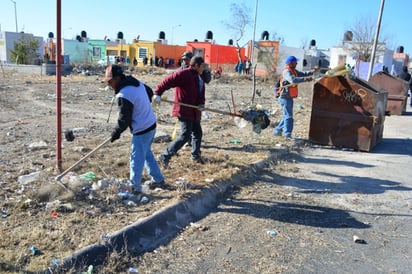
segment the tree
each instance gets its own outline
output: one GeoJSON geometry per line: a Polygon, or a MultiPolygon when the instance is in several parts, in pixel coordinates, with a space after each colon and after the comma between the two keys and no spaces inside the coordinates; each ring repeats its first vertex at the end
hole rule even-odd
{"type": "MultiPolygon", "coordinates": [[[[373,48],[374,37],[376,29],[376,24],[371,19],[366,17],[362,17],[361,19],[357,19],[353,26],[350,27],[348,32],[346,32],[343,40],[343,44],[351,51],[358,54],[359,61],[370,62],[373,48]]],[[[389,39],[384,35],[380,35],[377,45],[376,52],[383,52],[387,48],[386,44],[389,39]]]]}
{"type": "Polygon", "coordinates": [[[14,60],[18,64],[31,64],[35,62],[35,60],[38,60],[40,56],[39,52],[38,54],[39,42],[32,36],[22,34],[18,40],[14,42],[14,50],[10,50],[11,59],[14,60]]]}
{"type": "Polygon", "coordinates": [[[245,5],[245,3],[231,3],[230,9],[232,16],[231,20],[228,23],[227,21],[223,22],[225,24],[226,28],[232,31],[236,38],[235,39],[237,50],[239,62],[241,62],[242,58],[240,54],[241,46],[238,44],[243,37],[248,26],[251,26],[252,22],[251,16],[252,12],[250,8],[245,5]]]}

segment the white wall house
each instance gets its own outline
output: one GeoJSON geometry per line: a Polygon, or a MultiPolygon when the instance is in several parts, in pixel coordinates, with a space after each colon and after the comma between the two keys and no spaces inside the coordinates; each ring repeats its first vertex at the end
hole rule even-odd
{"type": "MultiPolygon", "coordinates": [[[[20,33],[15,32],[11,32],[3,31],[5,32],[0,32],[0,62],[5,63],[14,63],[17,61],[15,60],[11,60],[11,56],[10,51],[15,49],[14,48],[14,42],[19,40],[19,39],[23,37],[26,38],[32,38],[36,39],[39,43],[39,48],[36,50],[39,55],[40,60],[42,60],[43,56],[43,37],[35,36],[32,34],[20,32],[20,33]]],[[[33,62],[35,61],[34,59],[33,62]]]]}
{"type": "MultiPolygon", "coordinates": [[[[358,64],[358,52],[351,47],[351,42],[348,42],[341,46],[335,46],[331,48],[330,53],[330,67],[333,68],[339,65],[344,63],[348,64],[352,67],[355,67],[355,72],[357,76],[363,79],[367,80],[366,78],[368,73],[364,70],[369,68],[369,63],[362,62],[358,64]]],[[[374,66],[372,73],[372,75],[381,70],[384,66],[390,69],[393,64],[393,57],[394,51],[388,49],[384,46],[381,46],[376,52],[374,66]]]]}

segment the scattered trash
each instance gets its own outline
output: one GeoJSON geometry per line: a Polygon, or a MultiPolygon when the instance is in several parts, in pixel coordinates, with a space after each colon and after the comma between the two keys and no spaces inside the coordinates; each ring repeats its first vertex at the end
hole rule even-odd
{"type": "Polygon", "coordinates": [[[179,177],[177,181],[175,183],[177,186],[179,191],[185,190],[190,188],[191,186],[189,182],[185,179],[183,177],[179,177]]]}
{"type": "Polygon", "coordinates": [[[232,144],[238,144],[242,142],[238,139],[233,139],[229,142],[232,144]]]}
{"type": "Polygon", "coordinates": [[[363,239],[359,238],[359,237],[355,235],[353,236],[353,240],[355,243],[362,244],[367,244],[367,242],[363,239]]]}
{"type": "Polygon", "coordinates": [[[140,203],[148,203],[149,201],[148,197],[144,196],[140,199],[140,203]]]}
{"type": "Polygon", "coordinates": [[[128,271],[129,274],[134,273],[138,273],[138,269],[131,267],[130,267],[128,271]]]}
{"type": "Polygon", "coordinates": [[[35,247],[33,246],[32,245],[29,249],[29,251],[30,251],[32,255],[37,256],[35,255],[40,255],[43,253],[35,247]]]}
{"type": "Polygon", "coordinates": [[[209,183],[214,182],[214,178],[207,178],[206,177],[205,182],[209,183]]]}
{"type": "Polygon", "coordinates": [[[34,172],[26,175],[22,175],[18,177],[18,181],[19,183],[24,185],[35,181],[38,179],[41,173],[39,170],[38,172],[34,172]]]}
{"type": "Polygon", "coordinates": [[[93,265],[89,265],[89,266],[86,272],[81,272],[81,274],[93,274],[93,265]]]}
{"type": "Polygon", "coordinates": [[[70,142],[72,142],[75,138],[75,137],[72,130],[66,130],[65,133],[65,139],[70,142]]]}
{"type": "Polygon", "coordinates": [[[56,200],[52,202],[48,202],[45,207],[47,211],[51,210],[56,209],[60,206],[61,202],[60,200],[56,200]]]}
{"type": "Polygon", "coordinates": [[[89,180],[90,181],[94,180],[96,177],[96,175],[92,172],[91,171],[80,175],[80,178],[89,180]]]}
{"type": "Polygon", "coordinates": [[[201,225],[196,223],[191,222],[190,225],[191,227],[199,230],[200,231],[207,231],[209,228],[206,226],[201,225]]]}
{"type": "Polygon", "coordinates": [[[276,230],[269,230],[268,229],[267,234],[271,236],[276,236],[278,234],[276,230]]]}
{"type": "Polygon", "coordinates": [[[9,216],[8,211],[4,208],[3,207],[1,211],[2,213],[1,217],[3,218],[3,219],[8,217],[9,216]]]}
{"type": "Polygon", "coordinates": [[[56,218],[58,217],[58,212],[54,211],[52,211],[51,216],[51,217],[56,218]]]}
{"type": "Polygon", "coordinates": [[[262,129],[266,129],[270,124],[270,121],[268,115],[269,112],[266,110],[260,110],[262,109],[257,110],[253,109],[249,109],[249,110],[241,112],[241,114],[245,120],[253,122],[252,123],[254,132],[260,134],[262,129]]]}
{"type": "Polygon", "coordinates": [[[92,188],[94,190],[100,190],[108,187],[110,182],[110,179],[106,178],[104,179],[102,179],[97,182],[98,183],[93,183],[92,188]]]}
{"type": "Polygon", "coordinates": [[[33,151],[35,150],[46,149],[48,146],[46,142],[44,141],[41,141],[32,143],[29,145],[29,149],[33,151]]]}
{"type": "Polygon", "coordinates": [[[52,261],[52,265],[57,266],[59,264],[59,260],[55,258],[53,258],[52,261]]]}

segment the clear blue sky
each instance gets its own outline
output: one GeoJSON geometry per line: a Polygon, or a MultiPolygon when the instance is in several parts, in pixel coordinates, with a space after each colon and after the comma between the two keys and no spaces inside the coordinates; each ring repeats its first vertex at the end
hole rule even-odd
{"type": "MultiPolygon", "coordinates": [[[[208,30],[212,31],[214,40],[220,44],[227,44],[230,38],[236,40],[234,33],[226,28],[223,22],[231,20],[230,4],[234,2],[242,3],[243,0],[212,0],[200,2],[184,0],[62,0],[62,35],[66,38],[73,38],[84,30],[91,39],[116,38],[118,32],[122,31],[128,43],[139,34],[141,40],[157,40],[160,31],[165,31],[168,42],[185,46],[186,41],[204,40],[208,30]]],[[[344,33],[361,18],[369,18],[376,26],[381,0],[296,0],[292,1],[266,0],[258,0],[258,4],[255,39],[259,40],[263,31],[268,31],[270,35],[276,33],[285,39],[284,46],[301,47],[303,43],[315,39],[319,49],[326,49],[340,44],[344,33]]],[[[0,23],[1,31],[16,31],[14,2],[16,2],[18,30],[46,38],[49,32],[56,34],[56,0],[51,0],[0,0],[0,23]]],[[[403,45],[406,53],[412,53],[412,24],[409,20],[412,15],[412,0],[386,0],[382,18],[381,33],[390,38],[390,49],[403,45]]],[[[250,8],[252,22],[254,19],[256,0],[243,1],[250,8]]],[[[242,45],[253,37],[253,26],[250,26],[240,44],[242,45]]]]}

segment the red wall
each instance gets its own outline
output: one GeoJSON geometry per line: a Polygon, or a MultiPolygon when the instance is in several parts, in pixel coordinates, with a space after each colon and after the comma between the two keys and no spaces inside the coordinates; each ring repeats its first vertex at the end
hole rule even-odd
{"type": "Polygon", "coordinates": [[[170,45],[158,43],[155,43],[155,47],[156,53],[155,53],[157,57],[161,57],[161,55],[165,61],[166,58],[173,59],[174,59],[174,63],[173,66],[176,67],[178,66],[178,63],[182,55],[186,48],[185,46],[170,45]]]}
{"type": "MultiPolygon", "coordinates": [[[[212,69],[216,67],[225,65],[229,68],[233,68],[236,63],[238,63],[238,59],[237,48],[236,46],[230,46],[213,44],[209,42],[187,42],[186,50],[194,52],[197,49],[204,50],[204,56],[205,62],[209,64],[212,69]]],[[[245,59],[245,48],[241,48],[241,55],[243,62],[245,59]]]]}

